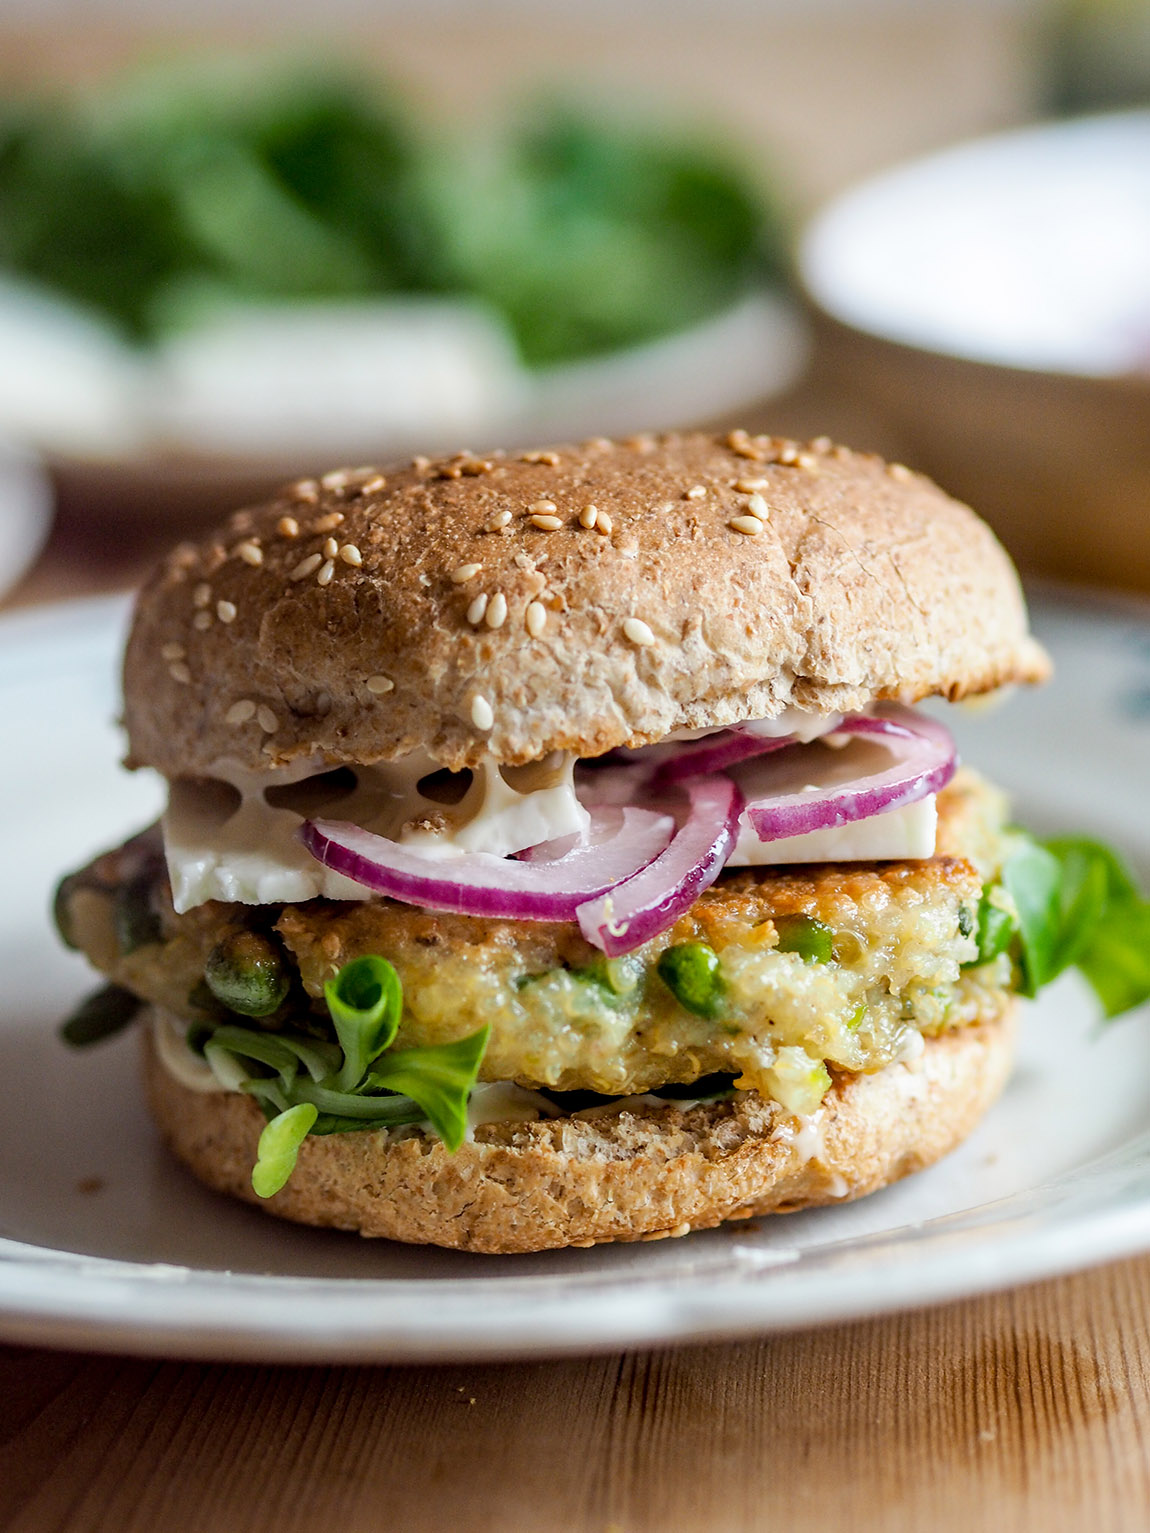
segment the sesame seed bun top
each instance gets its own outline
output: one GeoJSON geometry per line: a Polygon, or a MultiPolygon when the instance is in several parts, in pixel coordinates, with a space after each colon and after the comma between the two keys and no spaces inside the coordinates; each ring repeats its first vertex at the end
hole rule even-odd
{"type": "Polygon", "coordinates": [[[175,549],[139,596],[124,664],[130,764],[153,766],[169,776],[207,774],[223,758],[260,770],[311,756],[352,764],[394,759],[419,747],[454,770],[487,757],[517,765],[562,747],[586,756],[657,740],[676,728],[716,727],[797,707],[817,712],[861,711],[877,699],[967,695],[1046,676],[1049,663],[1028,632],[1015,569],[986,525],[922,476],[820,440],[805,444],[736,432],[589,443],[517,455],[418,460],[397,469],[343,471],[289,486],[269,505],[238,512],[214,539],[175,549]]]}

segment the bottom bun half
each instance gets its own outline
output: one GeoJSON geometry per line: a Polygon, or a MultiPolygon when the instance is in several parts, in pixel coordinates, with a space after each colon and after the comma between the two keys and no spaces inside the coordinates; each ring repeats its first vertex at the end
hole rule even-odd
{"type": "Polygon", "coordinates": [[[938,1161],[966,1137],[1003,1088],[1013,1056],[1014,1005],[998,1021],[959,1028],[927,1040],[919,1058],[870,1075],[840,1075],[813,1119],[798,1120],[753,1092],[684,1109],[674,1105],[596,1117],[484,1123],[454,1156],[432,1135],[365,1131],[305,1139],[290,1183],[266,1202],[257,1198],[249,1182],[264,1116],[252,1100],[237,1093],[194,1092],[171,1075],[157,1057],[150,1027],[143,1030],[149,1106],[171,1150],[204,1182],[286,1219],[400,1241],[499,1254],[675,1236],[730,1220],[855,1199],[938,1161]]]}

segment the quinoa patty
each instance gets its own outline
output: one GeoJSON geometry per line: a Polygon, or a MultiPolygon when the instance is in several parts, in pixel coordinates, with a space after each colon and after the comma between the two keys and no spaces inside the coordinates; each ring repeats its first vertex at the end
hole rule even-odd
{"type": "Polygon", "coordinates": [[[218,1005],[203,982],[210,953],[237,932],[255,930],[279,947],[290,981],[286,1001],[260,1025],[325,1028],[322,987],[345,962],[368,952],[392,961],[404,985],[405,1008],[397,1043],[410,1046],[447,1042],[491,1025],[481,1079],[616,1095],[643,1092],[721,1072],[800,1111],[817,1102],[832,1070],[872,1072],[919,1046],[919,1035],[997,1018],[1006,1008],[1011,977],[1006,957],[977,968],[973,920],[984,884],[994,879],[1001,862],[1003,797],[974,774],[963,770],[939,797],[939,855],[927,860],[728,870],[669,931],[624,958],[609,960],[585,942],[575,924],[521,922],[432,913],[387,899],[254,907],[210,902],[180,916],[173,911],[158,837],[154,830],[97,860],[63,884],[57,907],[62,931],[108,978],[191,1022],[219,1017],[218,1005]],[[681,990],[664,955],[673,948],[711,963],[711,991],[703,1009],[681,990]]]}

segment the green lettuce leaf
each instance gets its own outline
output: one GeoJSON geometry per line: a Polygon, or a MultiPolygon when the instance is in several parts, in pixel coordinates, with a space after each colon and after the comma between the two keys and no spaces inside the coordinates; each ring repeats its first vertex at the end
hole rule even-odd
{"type": "Polygon", "coordinates": [[[1025,837],[1003,868],[1002,881],[1017,910],[1023,993],[1031,996],[1070,966],[1076,966],[1094,989],[1108,1018],[1116,1017],[1150,999],[1150,902],[1143,898],[1128,868],[1110,846],[1085,837],[1061,837],[1039,844],[1025,837]]]}

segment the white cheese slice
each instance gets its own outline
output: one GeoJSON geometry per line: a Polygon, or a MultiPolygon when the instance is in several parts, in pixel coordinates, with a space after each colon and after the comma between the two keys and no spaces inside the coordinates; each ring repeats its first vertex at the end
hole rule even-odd
{"type": "MultiPolygon", "coordinates": [[[[353,783],[325,779],[323,762],[303,761],[289,771],[250,774],[230,760],[216,763],[213,781],[175,781],[162,826],[175,908],[180,914],[210,900],[250,904],[295,903],[318,897],[349,901],[370,898],[368,889],[316,862],[299,840],[299,828],[308,815],[348,821],[414,849],[436,861],[475,851],[506,857],[529,846],[583,832],[590,817],[576,795],[573,757],[563,752],[527,767],[506,770],[489,762],[455,784],[461,795],[456,803],[443,802],[443,781],[429,783],[437,764],[420,752],[398,762],[355,770],[353,783]]],[[[937,814],[933,796],[910,806],[847,825],[771,842],[762,842],[744,820],[730,866],[929,858],[934,854],[937,814]]],[[[806,772],[816,770],[823,789],[882,768],[890,757],[875,743],[831,736],[833,761],[823,744],[745,762],[732,770],[749,799],[780,791],[802,791],[806,772]]],[[[804,738],[839,721],[789,711],[779,719],[752,725],[763,734],[792,733],[804,738]]],[[[667,747],[649,747],[651,760],[667,747]]]]}
{"type": "Polygon", "coordinates": [[[420,753],[391,766],[357,769],[354,789],[332,788],[325,803],[321,784],[312,790],[307,807],[268,802],[268,791],[296,786],[325,772],[322,764],[306,762],[285,773],[250,774],[228,761],[217,763],[214,781],[174,781],[162,826],[175,910],[180,914],[210,900],[249,904],[296,903],[320,896],[340,900],[362,900],[371,896],[365,887],[320,865],[300,842],[298,833],[306,815],[345,820],[416,849],[431,859],[447,859],[475,851],[505,856],[539,843],[584,832],[590,817],[576,797],[573,779],[574,758],[558,752],[553,760],[503,773],[493,762],[475,771],[464,795],[453,805],[427,796],[418,785],[437,770],[435,763],[420,753]]]}
{"type": "Polygon", "coordinates": [[[739,836],[728,866],[760,866],[798,863],[863,861],[897,859],[924,859],[934,855],[937,827],[936,799],[933,795],[905,807],[845,825],[818,830],[797,836],[764,842],[746,821],[741,822],[739,836]]]}

